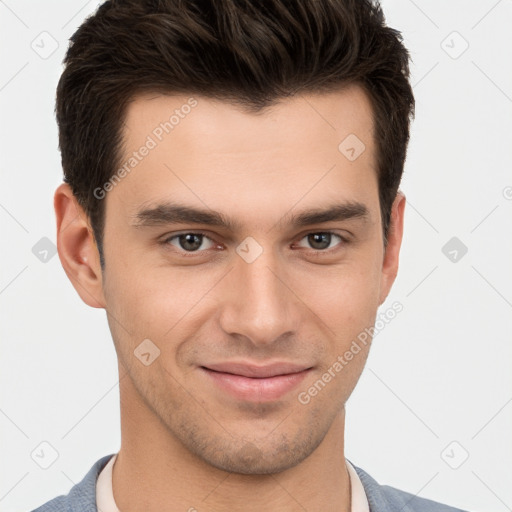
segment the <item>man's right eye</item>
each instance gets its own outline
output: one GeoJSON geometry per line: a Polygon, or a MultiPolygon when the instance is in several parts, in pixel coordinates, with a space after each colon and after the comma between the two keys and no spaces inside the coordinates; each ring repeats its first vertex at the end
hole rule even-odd
{"type": "Polygon", "coordinates": [[[170,245],[177,248],[179,252],[186,253],[202,253],[206,250],[210,249],[215,246],[215,242],[205,233],[201,232],[182,232],[184,233],[174,234],[165,238],[161,244],[170,245]],[[203,245],[207,239],[210,243],[207,247],[203,245]]]}

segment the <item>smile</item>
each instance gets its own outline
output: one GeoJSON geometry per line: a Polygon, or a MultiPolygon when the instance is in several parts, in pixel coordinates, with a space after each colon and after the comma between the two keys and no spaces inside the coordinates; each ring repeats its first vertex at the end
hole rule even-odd
{"type": "Polygon", "coordinates": [[[296,387],[302,382],[312,368],[307,368],[297,371],[283,370],[279,370],[278,365],[258,368],[246,366],[235,369],[236,365],[232,365],[229,372],[223,369],[214,369],[211,367],[200,367],[200,369],[217,388],[240,400],[253,401],[257,402],[277,400],[296,387]],[[236,371],[240,373],[231,373],[236,371]]]}

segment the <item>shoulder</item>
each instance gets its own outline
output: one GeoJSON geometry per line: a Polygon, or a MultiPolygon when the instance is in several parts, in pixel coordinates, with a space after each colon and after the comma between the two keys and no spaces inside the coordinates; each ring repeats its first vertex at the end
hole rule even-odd
{"type": "Polygon", "coordinates": [[[366,493],[371,512],[394,512],[399,509],[402,512],[467,512],[456,508],[431,500],[419,497],[415,495],[387,485],[381,485],[366,472],[352,463],[360,479],[366,493]]]}
{"type": "Polygon", "coordinates": [[[67,495],[58,496],[37,508],[31,512],[97,512],[96,503],[96,481],[99,474],[114,454],[110,454],[96,461],[81,481],[73,486],[67,495]]]}

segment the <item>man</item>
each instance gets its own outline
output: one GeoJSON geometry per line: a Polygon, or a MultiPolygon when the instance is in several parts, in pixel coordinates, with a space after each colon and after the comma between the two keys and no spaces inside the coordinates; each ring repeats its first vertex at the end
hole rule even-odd
{"type": "Polygon", "coordinates": [[[106,1],[73,35],[58,88],[56,109],[65,181],[55,192],[59,257],[69,278],[86,305],[105,309],[119,362],[122,437],[120,452],[100,458],[67,496],[58,497],[37,509],[41,512],[62,510],[141,511],[451,511],[458,510],[379,483],[344,457],[345,404],[361,375],[369,350],[378,307],[385,301],[397,273],[406,199],[399,189],[415,102],[409,82],[408,54],[399,33],[386,26],[380,7],[365,0],[215,0],[106,1]]]}

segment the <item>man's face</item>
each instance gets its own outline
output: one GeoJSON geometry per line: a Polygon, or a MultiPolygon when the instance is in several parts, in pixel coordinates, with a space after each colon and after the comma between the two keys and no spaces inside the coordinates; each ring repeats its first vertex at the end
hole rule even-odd
{"type": "Polygon", "coordinates": [[[361,350],[338,372],[332,367],[366,328],[373,326],[378,306],[385,299],[393,278],[383,272],[384,252],[379,204],[375,146],[370,102],[360,88],[352,87],[342,92],[290,98],[259,114],[244,113],[233,105],[195,96],[196,104],[184,96],[147,95],[136,98],[129,106],[125,126],[125,162],[138,150],[137,164],[106,194],[103,294],[119,362],[127,374],[122,383],[122,406],[138,417],[143,431],[144,415],[156,415],[173,438],[202,460],[225,471],[249,474],[274,473],[299,464],[319,446],[343,408],[363,369],[369,346],[360,344],[361,350]],[[234,225],[216,225],[177,218],[167,209],[171,205],[216,212],[234,225]],[[337,220],[313,218],[297,223],[303,212],[328,210],[339,205],[337,220]],[[334,376],[316,393],[307,391],[330,369],[334,376]],[[177,109],[171,129],[161,127],[177,109]],[[291,364],[289,368],[269,364],[291,364]],[[297,375],[277,376],[291,371],[297,375]]]}

